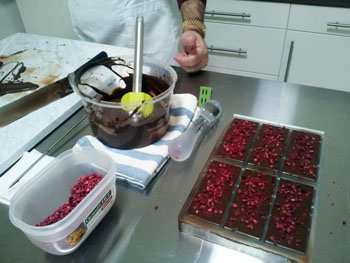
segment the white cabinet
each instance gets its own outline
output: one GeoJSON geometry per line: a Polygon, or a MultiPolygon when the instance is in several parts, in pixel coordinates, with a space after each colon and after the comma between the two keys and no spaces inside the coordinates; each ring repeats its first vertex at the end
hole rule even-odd
{"type": "Polygon", "coordinates": [[[298,84],[345,91],[350,92],[350,8],[342,8],[253,1],[218,0],[207,2],[205,21],[207,26],[207,36],[206,41],[209,52],[209,59],[208,70],[260,78],[273,79],[298,84]]]}
{"type": "Polygon", "coordinates": [[[285,31],[283,30],[271,28],[262,29],[257,27],[249,27],[238,25],[211,23],[207,22],[207,43],[210,55],[209,66],[223,69],[232,70],[248,71],[253,73],[257,73],[278,76],[280,65],[280,59],[282,54],[285,35],[285,31]],[[217,37],[217,35],[226,37],[217,37]]]}
{"type": "Polygon", "coordinates": [[[289,5],[282,4],[250,1],[237,1],[217,0],[215,1],[208,1],[206,11],[205,21],[207,28],[207,34],[206,41],[209,52],[209,63],[207,70],[216,71],[235,74],[277,80],[279,72],[289,12],[289,5]]]}
{"type": "Polygon", "coordinates": [[[326,7],[314,6],[296,5],[292,5],[290,15],[288,26],[288,30],[294,30],[337,35],[350,36],[350,8],[338,8],[326,7]]]}
{"type": "Polygon", "coordinates": [[[284,4],[267,2],[251,1],[240,1],[215,0],[211,1],[207,1],[205,20],[220,23],[229,23],[245,25],[264,27],[282,28],[285,29],[287,25],[289,10],[289,4],[284,4]]]}
{"type": "Polygon", "coordinates": [[[350,92],[350,37],[346,37],[295,31],[288,31],[286,41],[286,48],[284,52],[282,65],[286,65],[286,67],[280,67],[285,69],[285,72],[281,72],[280,76],[280,80],[293,83],[331,89],[346,91],[350,92]],[[291,43],[293,47],[289,48],[291,43]]]}
{"type": "Polygon", "coordinates": [[[350,9],[342,8],[319,7],[311,6],[292,5],[291,10],[288,27],[281,69],[279,76],[279,80],[298,84],[307,85],[350,92],[350,9]]]}

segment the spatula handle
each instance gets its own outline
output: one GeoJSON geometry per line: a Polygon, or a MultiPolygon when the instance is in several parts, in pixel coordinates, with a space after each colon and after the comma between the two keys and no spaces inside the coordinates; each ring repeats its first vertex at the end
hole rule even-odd
{"type": "Polygon", "coordinates": [[[135,43],[134,60],[134,66],[133,87],[133,92],[141,92],[142,90],[142,77],[143,57],[143,34],[144,30],[143,28],[144,26],[143,17],[139,15],[136,19],[135,43]]]}

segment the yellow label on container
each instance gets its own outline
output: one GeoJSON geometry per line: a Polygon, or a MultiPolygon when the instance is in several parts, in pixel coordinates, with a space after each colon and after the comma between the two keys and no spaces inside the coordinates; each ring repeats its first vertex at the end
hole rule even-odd
{"type": "Polygon", "coordinates": [[[83,237],[86,233],[88,229],[92,226],[95,221],[103,211],[111,202],[113,199],[112,192],[111,188],[107,193],[85,219],[71,234],[67,236],[67,240],[69,244],[73,246],[77,244],[83,237]]]}

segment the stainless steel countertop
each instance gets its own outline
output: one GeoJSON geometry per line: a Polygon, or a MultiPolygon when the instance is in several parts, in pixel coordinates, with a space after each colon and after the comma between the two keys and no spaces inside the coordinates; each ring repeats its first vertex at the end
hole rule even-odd
{"type": "MultiPolygon", "coordinates": [[[[189,75],[176,67],[179,78],[175,92],[179,93],[188,92],[197,95],[200,85],[213,87],[213,98],[222,103],[224,111],[218,127],[202,143],[189,160],[183,163],[169,162],[146,191],[137,190],[117,183],[117,199],[111,210],[88,238],[75,253],[65,256],[56,256],[48,254],[33,245],[23,233],[12,225],[8,218],[8,207],[0,204],[0,262],[166,262],[260,262],[239,259],[233,251],[189,235],[179,232],[177,217],[212,149],[224,128],[228,125],[234,113],[261,119],[325,131],[323,159],[319,184],[318,211],[312,262],[323,263],[335,262],[340,263],[350,262],[350,170],[348,166],[350,151],[350,93],[289,84],[272,81],[209,72],[205,72],[189,75]]],[[[52,149],[50,154],[55,156],[63,151],[72,147],[79,137],[92,133],[86,119],[69,133],[62,142],[52,149]]],[[[81,109],[35,148],[43,152],[48,148],[74,124],[86,114],[81,109]]]]}

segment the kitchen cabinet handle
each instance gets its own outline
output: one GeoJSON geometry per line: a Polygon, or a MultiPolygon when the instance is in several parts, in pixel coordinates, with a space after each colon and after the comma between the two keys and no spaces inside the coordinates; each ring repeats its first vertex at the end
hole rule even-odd
{"type": "Polygon", "coordinates": [[[211,51],[216,51],[225,52],[232,53],[243,54],[247,54],[247,51],[240,48],[238,49],[230,49],[215,47],[211,45],[211,46],[208,47],[208,50],[211,51]]]}
{"type": "Polygon", "coordinates": [[[206,16],[207,15],[211,15],[216,16],[214,15],[220,16],[224,16],[241,17],[242,19],[246,18],[250,18],[251,16],[251,14],[247,14],[243,12],[244,13],[235,13],[221,12],[217,12],[213,10],[214,11],[205,11],[206,16]]]}
{"type": "Polygon", "coordinates": [[[328,21],[327,26],[332,27],[336,27],[336,28],[340,27],[345,28],[349,28],[350,30],[350,24],[346,24],[337,22],[329,22],[328,21]]]}
{"type": "Polygon", "coordinates": [[[290,68],[292,56],[294,48],[294,41],[291,41],[289,51],[287,62],[286,69],[284,77],[284,82],[287,82],[290,68]]]}

